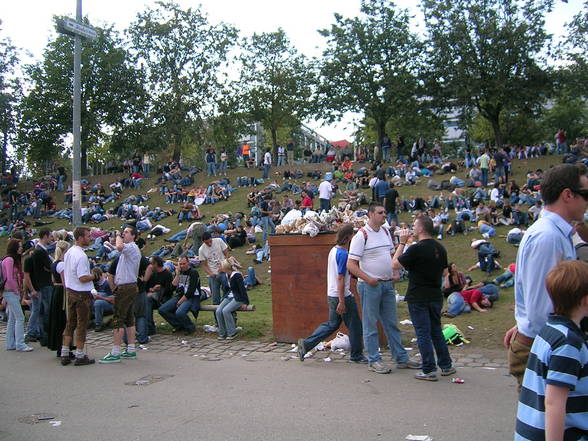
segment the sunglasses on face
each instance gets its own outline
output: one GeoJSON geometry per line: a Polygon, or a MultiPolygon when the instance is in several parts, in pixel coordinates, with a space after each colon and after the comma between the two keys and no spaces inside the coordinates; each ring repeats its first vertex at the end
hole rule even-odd
{"type": "Polygon", "coordinates": [[[570,189],[572,193],[576,194],[580,196],[586,201],[588,201],[588,189],[570,189]]]}

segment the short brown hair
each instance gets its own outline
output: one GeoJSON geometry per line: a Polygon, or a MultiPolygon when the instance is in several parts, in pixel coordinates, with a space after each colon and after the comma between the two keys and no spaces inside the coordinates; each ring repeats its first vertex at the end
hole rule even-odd
{"type": "Polygon", "coordinates": [[[348,224],[341,225],[341,227],[337,233],[337,235],[336,244],[340,246],[345,244],[348,238],[354,234],[354,228],[353,224],[348,224]]]}
{"type": "Polygon", "coordinates": [[[554,312],[559,316],[569,317],[580,304],[583,298],[588,295],[588,263],[581,261],[576,260],[572,261],[563,261],[549,271],[545,281],[547,290],[554,306],[554,312]]]}
{"type": "Polygon", "coordinates": [[[428,235],[433,236],[435,235],[435,231],[433,222],[431,218],[427,215],[422,213],[417,215],[415,221],[418,221],[421,226],[425,231],[428,235]]]}
{"type": "Polygon", "coordinates": [[[544,175],[541,185],[541,195],[544,202],[547,205],[555,203],[559,198],[564,189],[568,188],[572,190],[577,190],[581,188],[580,180],[583,175],[586,175],[586,167],[582,164],[561,164],[547,170],[544,175]]]}
{"type": "Polygon", "coordinates": [[[375,212],[377,207],[383,207],[385,206],[381,203],[376,201],[374,201],[370,203],[368,207],[368,211],[369,213],[373,213],[375,212]]]}
{"type": "Polygon", "coordinates": [[[89,232],[90,230],[90,228],[83,226],[79,226],[75,228],[73,232],[74,238],[76,241],[80,238],[84,236],[87,231],[89,232]]]}

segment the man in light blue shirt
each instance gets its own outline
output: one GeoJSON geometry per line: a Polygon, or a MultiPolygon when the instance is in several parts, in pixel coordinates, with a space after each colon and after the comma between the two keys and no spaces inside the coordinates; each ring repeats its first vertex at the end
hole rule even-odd
{"type": "Polygon", "coordinates": [[[535,337],[553,311],[553,306],[545,286],[545,276],[559,261],[576,259],[576,253],[571,239],[575,231],[575,225],[584,221],[584,214],[588,206],[588,180],[585,167],[569,164],[563,164],[552,168],[545,173],[541,188],[541,193],[545,206],[540,219],[529,228],[523,238],[517,255],[515,281],[515,317],[517,325],[506,333],[504,343],[508,351],[510,373],[517,378],[520,387],[527,362],[529,352],[535,337]]]}

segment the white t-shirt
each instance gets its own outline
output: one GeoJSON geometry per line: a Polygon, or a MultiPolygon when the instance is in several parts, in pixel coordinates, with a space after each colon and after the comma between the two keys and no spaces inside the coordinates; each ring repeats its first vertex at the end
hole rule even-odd
{"type": "Polygon", "coordinates": [[[75,291],[88,292],[94,288],[93,282],[90,281],[85,283],[79,281],[79,277],[90,275],[90,267],[88,258],[82,248],[74,244],[66,253],[64,257],[64,262],[65,266],[64,271],[65,285],[66,287],[75,291]]]}
{"type": "Polygon", "coordinates": [[[218,274],[222,260],[224,259],[224,252],[228,247],[226,243],[220,238],[212,238],[212,244],[209,248],[204,242],[199,249],[199,258],[201,262],[206,261],[207,264],[210,270],[213,274],[218,274]]]}
{"type": "Polygon", "coordinates": [[[135,242],[131,242],[129,243],[125,243],[121,252],[116,270],[115,279],[115,284],[120,285],[132,283],[136,283],[137,281],[141,257],[141,252],[135,242]]]}
{"type": "Polygon", "coordinates": [[[322,199],[331,199],[333,191],[332,185],[329,181],[323,180],[325,181],[322,181],[318,188],[319,192],[319,198],[322,199]]]}
{"type": "Polygon", "coordinates": [[[355,260],[359,261],[359,265],[362,270],[371,277],[386,280],[392,279],[392,257],[394,250],[391,236],[387,230],[382,227],[376,232],[367,224],[363,227],[367,235],[367,242],[364,234],[360,229],[354,236],[351,242],[349,252],[349,258],[355,260]]]}
{"type": "Polygon", "coordinates": [[[500,194],[499,189],[495,188],[493,188],[490,193],[490,198],[491,200],[496,202],[497,201],[500,199],[500,194]]]}
{"type": "Polygon", "coordinates": [[[271,153],[270,152],[266,152],[264,155],[264,165],[271,165],[272,161],[271,153]]]}
{"type": "Polygon", "coordinates": [[[348,257],[348,251],[342,248],[335,246],[330,251],[328,256],[327,275],[327,293],[329,297],[338,297],[338,275],[344,275],[344,295],[348,296],[352,295],[350,288],[350,274],[347,270],[346,266],[348,257]]]}

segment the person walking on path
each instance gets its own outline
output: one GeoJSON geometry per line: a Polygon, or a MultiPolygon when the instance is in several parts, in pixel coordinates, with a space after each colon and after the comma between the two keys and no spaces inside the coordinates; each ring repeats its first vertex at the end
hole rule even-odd
{"type": "Polygon", "coordinates": [[[504,345],[508,352],[509,370],[521,386],[531,347],[536,336],[553,311],[553,304],[546,290],[545,279],[549,271],[562,260],[577,260],[576,251],[571,240],[576,228],[584,225],[584,214],[588,206],[588,179],[584,165],[562,164],[545,171],[541,189],[541,195],[545,205],[541,216],[524,234],[517,253],[515,279],[515,313],[516,325],[507,332],[504,338],[504,345]]]}
{"type": "Polygon", "coordinates": [[[402,230],[399,237],[399,243],[393,259],[393,269],[398,270],[405,268],[408,272],[409,283],[405,298],[417,337],[417,341],[422,361],[422,371],[415,375],[416,379],[431,381],[438,381],[436,373],[438,363],[442,376],[452,375],[457,371],[452,366],[452,362],[441,327],[441,311],[443,304],[443,297],[441,286],[443,278],[448,272],[447,252],[443,246],[434,239],[435,233],[434,224],[430,217],[422,214],[415,219],[413,226],[413,234],[417,242],[406,249],[406,244],[411,234],[409,230],[402,230]],[[434,360],[437,354],[437,362],[434,360]]]}
{"type": "Polygon", "coordinates": [[[347,266],[350,273],[360,279],[357,284],[362,304],[362,316],[364,344],[367,350],[370,370],[382,374],[389,374],[392,370],[382,363],[379,348],[377,321],[381,323],[387,338],[390,349],[398,369],[410,368],[419,370],[422,365],[410,359],[402,344],[400,331],[397,325],[397,318],[396,297],[393,284],[392,259],[394,248],[391,236],[388,230],[382,227],[386,220],[386,211],[380,203],[370,203],[368,210],[368,223],[356,233],[351,241],[347,266]]]}
{"type": "Polygon", "coordinates": [[[349,331],[349,339],[351,347],[350,360],[357,363],[367,363],[367,358],[363,355],[362,332],[362,326],[354,296],[350,288],[350,274],[347,269],[348,248],[354,233],[353,224],[345,224],[337,233],[336,245],[329,252],[327,263],[327,298],[329,310],[329,316],[328,321],[323,323],[307,338],[298,340],[298,353],[300,361],[304,361],[306,353],[311,350],[319,343],[330,335],[338,330],[343,321],[349,331]]]}
{"type": "Polygon", "coordinates": [[[134,304],[138,291],[137,281],[141,259],[141,251],[135,242],[137,238],[137,232],[135,228],[127,225],[121,236],[120,232],[116,231],[116,248],[120,253],[114,280],[115,287],[114,292],[115,297],[112,323],[114,328],[113,337],[113,346],[111,352],[98,361],[102,364],[118,363],[123,359],[137,359],[135,344],[136,336],[134,313],[134,304]],[[121,344],[125,330],[125,326],[128,342],[126,350],[121,353],[121,344]]]}

